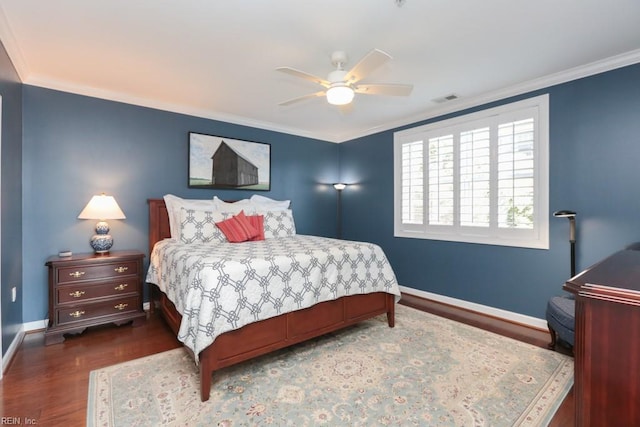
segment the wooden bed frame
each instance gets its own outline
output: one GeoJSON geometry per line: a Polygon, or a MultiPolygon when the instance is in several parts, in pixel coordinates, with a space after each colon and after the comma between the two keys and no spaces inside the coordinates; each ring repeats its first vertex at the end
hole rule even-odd
{"type": "MultiPolygon", "coordinates": [[[[199,358],[201,389],[201,400],[206,402],[209,398],[213,372],[217,370],[309,339],[314,338],[379,315],[386,313],[389,327],[394,327],[395,317],[395,295],[382,292],[377,293],[347,296],[335,300],[319,303],[311,307],[250,324],[239,329],[221,334],[212,344],[200,353],[199,358]]],[[[149,246],[150,254],[155,243],[170,236],[168,215],[164,200],[160,199],[149,199],[149,246]]],[[[154,295],[159,295],[159,306],[163,316],[176,335],[179,329],[181,318],[174,305],[165,295],[152,285],[150,310],[156,305],[154,295]]]]}

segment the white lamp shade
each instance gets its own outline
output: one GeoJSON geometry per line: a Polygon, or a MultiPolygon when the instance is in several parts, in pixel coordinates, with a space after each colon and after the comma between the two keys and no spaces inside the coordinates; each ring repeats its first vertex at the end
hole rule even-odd
{"type": "Polygon", "coordinates": [[[346,184],[342,183],[337,183],[333,185],[336,190],[341,191],[345,189],[346,188],[346,184]]]}
{"type": "Polygon", "coordinates": [[[330,104],[335,105],[344,105],[349,104],[353,100],[354,96],[354,92],[352,88],[348,86],[344,85],[335,85],[327,90],[326,95],[327,100],[330,104]]]}
{"type": "Polygon", "coordinates": [[[81,212],[78,217],[80,219],[97,219],[101,220],[114,219],[125,219],[126,217],[113,196],[107,196],[104,194],[93,196],[89,202],[81,212]]]}

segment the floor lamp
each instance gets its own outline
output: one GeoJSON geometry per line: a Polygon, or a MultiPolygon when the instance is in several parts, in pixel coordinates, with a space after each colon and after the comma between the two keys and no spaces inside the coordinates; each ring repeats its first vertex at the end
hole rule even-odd
{"type": "Polygon", "coordinates": [[[564,218],[568,218],[570,225],[570,237],[571,265],[571,277],[574,277],[576,273],[575,258],[576,232],[576,224],[575,222],[576,212],[571,211],[567,210],[560,210],[562,211],[557,211],[552,214],[556,217],[564,218]]]}
{"type": "Polygon", "coordinates": [[[337,192],[337,225],[336,234],[338,239],[342,237],[341,214],[341,198],[342,190],[346,189],[346,184],[342,183],[337,183],[333,185],[337,192]]]}

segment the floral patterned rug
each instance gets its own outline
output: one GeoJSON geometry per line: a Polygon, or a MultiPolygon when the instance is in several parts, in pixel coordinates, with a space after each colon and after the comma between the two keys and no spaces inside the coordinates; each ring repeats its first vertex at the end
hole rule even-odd
{"type": "Polygon", "coordinates": [[[425,426],[539,426],[547,424],[573,384],[573,358],[397,304],[395,329],[387,327],[386,316],[380,316],[350,328],[216,372],[209,402],[200,402],[198,371],[191,358],[183,349],[177,349],[93,371],[90,375],[87,426],[306,426],[317,425],[340,426],[410,425],[425,426]]]}

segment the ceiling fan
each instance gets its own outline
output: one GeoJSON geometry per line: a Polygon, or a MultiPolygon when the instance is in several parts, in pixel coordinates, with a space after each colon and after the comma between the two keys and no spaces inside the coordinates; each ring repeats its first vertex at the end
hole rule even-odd
{"type": "Polygon", "coordinates": [[[281,102],[279,106],[287,106],[310,98],[326,96],[328,102],[333,105],[345,105],[351,103],[356,93],[361,94],[375,95],[408,96],[413,89],[413,85],[401,84],[357,84],[370,73],[391,59],[390,55],[378,49],[373,49],[367,54],[349,71],[344,70],[344,66],[347,62],[348,58],[345,52],[337,51],[332,54],[331,61],[336,69],[328,74],[327,80],[290,67],[280,67],[275,70],[311,81],[326,88],[320,91],[281,102]]]}

